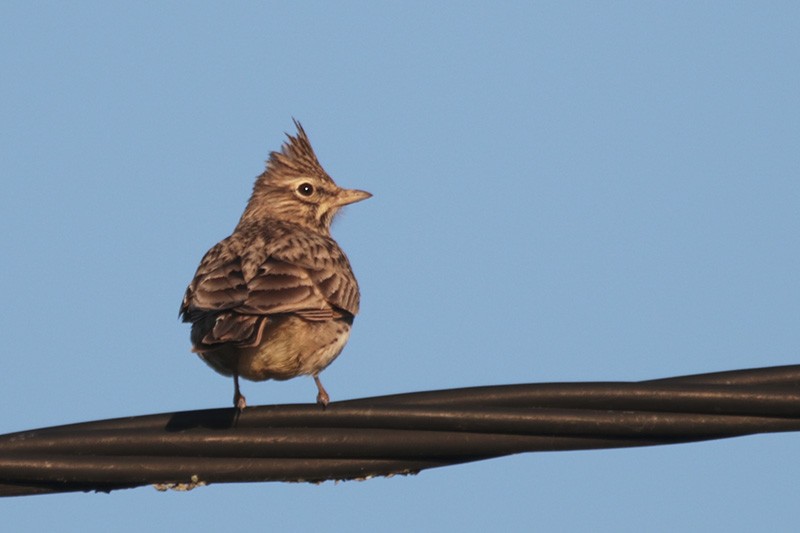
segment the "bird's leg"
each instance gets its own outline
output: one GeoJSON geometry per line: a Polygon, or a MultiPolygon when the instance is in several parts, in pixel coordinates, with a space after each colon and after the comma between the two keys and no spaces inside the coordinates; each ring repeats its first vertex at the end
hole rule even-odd
{"type": "Polygon", "coordinates": [[[234,397],[233,399],[234,407],[241,411],[247,407],[245,396],[241,394],[239,385],[238,374],[234,373],[234,397]]]}
{"type": "Polygon", "coordinates": [[[319,392],[317,396],[317,403],[321,405],[325,408],[329,403],[330,399],[328,394],[324,388],[318,376],[316,373],[313,377],[319,392]]]}

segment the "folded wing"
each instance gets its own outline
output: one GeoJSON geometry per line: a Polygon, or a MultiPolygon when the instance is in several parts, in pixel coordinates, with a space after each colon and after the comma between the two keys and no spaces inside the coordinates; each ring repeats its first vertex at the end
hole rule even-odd
{"type": "Polygon", "coordinates": [[[319,236],[320,242],[308,248],[318,251],[314,257],[299,257],[279,238],[271,241],[272,245],[260,248],[262,252],[254,263],[253,256],[243,257],[239,250],[253,250],[254,246],[239,246],[229,237],[210,250],[203,259],[193,280],[187,289],[180,311],[183,321],[193,323],[192,341],[197,349],[213,344],[232,343],[242,346],[258,344],[271,315],[294,313],[307,320],[327,320],[344,316],[353,316],[359,311],[358,287],[346,257],[332,240],[319,236]]]}

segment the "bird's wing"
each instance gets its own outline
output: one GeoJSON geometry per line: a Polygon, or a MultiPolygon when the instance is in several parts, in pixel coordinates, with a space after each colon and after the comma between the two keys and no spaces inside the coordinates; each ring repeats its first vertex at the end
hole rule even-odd
{"type": "Polygon", "coordinates": [[[269,256],[259,267],[253,275],[246,277],[247,289],[247,298],[242,304],[236,307],[235,311],[246,314],[261,315],[285,313],[307,313],[307,318],[330,319],[334,315],[333,304],[328,299],[327,295],[315,280],[322,273],[269,256]]]}
{"type": "Polygon", "coordinates": [[[193,280],[186,292],[181,309],[183,319],[197,324],[212,316],[216,318],[219,337],[229,340],[237,336],[238,315],[247,315],[248,324],[240,324],[250,337],[258,328],[251,317],[285,313],[295,313],[309,320],[327,320],[345,313],[354,315],[358,312],[359,294],[357,283],[345,255],[334,241],[318,235],[273,231],[268,241],[262,231],[254,240],[247,239],[244,244],[229,237],[210,250],[203,259],[193,280]]]}
{"type": "Polygon", "coordinates": [[[211,313],[234,309],[245,302],[247,298],[248,291],[241,267],[239,252],[236,242],[229,237],[211,248],[204,256],[193,279],[187,289],[179,313],[185,322],[196,322],[211,313]]]}
{"type": "MultiPolygon", "coordinates": [[[[245,280],[248,290],[246,302],[238,308],[241,312],[260,314],[285,313],[296,313],[308,319],[324,320],[345,312],[351,315],[357,314],[359,305],[359,289],[348,260],[336,243],[331,239],[312,233],[299,234],[295,232],[285,235],[276,230],[266,248],[266,258],[257,253],[254,260],[247,255],[243,259],[245,280]],[[253,264],[258,264],[258,268],[247,268],[253,264]]],[[[259,250],[256,246],[249,250],[259,250]]]]}

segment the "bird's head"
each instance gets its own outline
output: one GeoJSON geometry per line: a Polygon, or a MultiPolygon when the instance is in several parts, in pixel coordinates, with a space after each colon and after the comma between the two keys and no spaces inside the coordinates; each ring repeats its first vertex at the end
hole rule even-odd
{"type": "Polygon", "coordinates": [[[239,224],[249,223],[268,218],[295,223],[313,231],[328,235],[333,218],[343,206],[369,198],[371,194],[366,191],[340,188],[321,166],[300,123],[295,120],[297,131],[295,136],[289,135],[280,152],[272,152],[267,162],[266,169],[257,179],[251,197],[239,224]]]}

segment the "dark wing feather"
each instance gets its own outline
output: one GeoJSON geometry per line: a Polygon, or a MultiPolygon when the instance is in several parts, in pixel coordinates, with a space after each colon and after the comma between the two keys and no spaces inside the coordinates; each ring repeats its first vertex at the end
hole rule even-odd
{"type": "Polygon", "coordinates": [[[342,309],[355,316],[359,309],[359,288],[346,257],[341,255],[342,263],[336,268],[326,268],[308,271],[311,279],[315,286],[328,302],[337,308],[342,309]]]}
{"type": "MultiPolygon", "coordinates": [[[[344,253],[333,239],[314,233],[293,231],[280,224],[273,227],[273,238],[270,242],[269,255],[272,260],[280,261],[293,266],[304,272],[303,276],[311,283],[318,298],[328,305],[353,315],[357,315],[359,308],[359,290],[349,262],[344,253]]],[[[318,309],[325,306],[314,304],[307,309],[318,309]]],[[[299,311],[303,309],[299,307],[292,311],[299,311]]]]}
{"type": "Polygon", "coordinates": [[[194,345],[201,349],[207,346],[224,343],[234,343],[242,347],[259,345],[264,329],[270,320],[267,316],[245,315],[233,312],[223,312],[216,315],[207,317],[193,324],[191,339],[194,345]]]}
{"type": "Polygon", "coordinates": [[[335,241],[324,236],[300,231],[296,228],[272,221],[270,225],[243,231],[221,242],[207,253],[186,293],[181,310],[182,320],[194,323],[192,339],[196,346],[232,342],[242,345],[258,344],[269,315],[295,313],[309,320],[327,320],[339,316],[357,314],[359,305],[359,290],[348,260],[335,241]]]}
{"type": "Polygon", "coordinates": [[[294,312],[306,309],[324,308],[330,306],[316,288],[306,269],[269,257],[261,266],[253,278],[248,281],[248,295],[246,301],[236,310],[243,313],[260,314],[272,314],[294,312]]]}
{"type": "Polygon", "coordinates": [[[230,237],[219,243],[207,252],[198,268],[194,278],[187,289],[179,312],[185,322],[195,322],[210,312],[234,309],[246,301],[248,292],[247,286],[241,269],[239,256],[236,252],[234,243],[230,237]]]}

